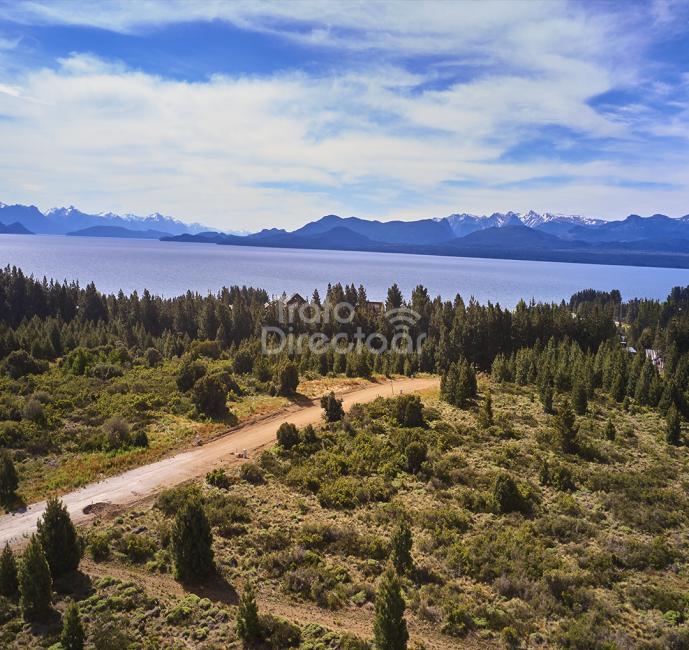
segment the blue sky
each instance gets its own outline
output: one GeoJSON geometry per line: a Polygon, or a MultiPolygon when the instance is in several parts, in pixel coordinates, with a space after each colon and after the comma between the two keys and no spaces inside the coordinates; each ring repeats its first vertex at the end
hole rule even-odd
{"type": "Polygon", "coordinates": [[[689,213],[689,6],[686,2],[396,2],[187,2],[154,0],[85,2],[0,0],[0,201],[38,204],[39,208],[73,204],[84,210],[144,214],[156,211],[226,229],[256,229],[268,226],[293,227],[328,213],[386,219],[530,209],[607,218],[662,212],[676,217],[689,213]]]}

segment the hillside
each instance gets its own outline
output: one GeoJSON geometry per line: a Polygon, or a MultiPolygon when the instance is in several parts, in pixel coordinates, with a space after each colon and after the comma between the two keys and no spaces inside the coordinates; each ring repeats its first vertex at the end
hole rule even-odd
{"type": "Polygon", "coordinates": [[[168,234],[164,232],[155,230],[134,230],[127,228],[116,226],[93,226],[83,229],[66,233],[69,236],[94,237],[134,238],[145,239],[160,239],[168,234]]]}

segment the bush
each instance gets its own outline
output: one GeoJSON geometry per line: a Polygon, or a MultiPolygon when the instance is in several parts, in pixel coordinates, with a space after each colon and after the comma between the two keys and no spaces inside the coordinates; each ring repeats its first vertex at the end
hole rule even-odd
{"type": "Polygon", "coordinates": [[[211,417],[221,417],[227,413],[226,398],[227,400],[227,392],[221,381],[216,376],[204,376],[197,381],[193,387],[193,394],[192,399],[199,413],[211,417]]]}
{"type": "Polygon", "coordinates": [[[278,367],[277,378],[278,394],[287,396],[295,394],[296,392],[299,381],[299,376],[298,369],[295,363],[291,362],[287,362],[278,367]]]}
{"type": "Polygon", "coordinates": [[[206,482],[210,485],[222,489],[227,489],[231,486],[231,482],[230,478],[222,468],[216,468],[206,474],[206,482]]]}
{"type": "Polygon", "coordinates": [[[239,472],[240,478],[254,485],[258,485],[264,483],[265,481],[263,473],[259,466],[251,462],[247,462],[242,465],[239,472]]]}
{"type": "Polygon", "coordinates": [[[405,449],[406,463],[407,471],[413,474],[418,473],[422,465],[426,460],[428,451],[427,446],[424,442],[418,441],[412,441],[405,449]]]}
{"type": "Polygon", "coordinates": [[[341,420],[344,416],[344,411],[342,405],[342,400],[336,398],[334,393],[330,391],[330,394],[321,398],[320,403],[324,411],[324,417],[327,422],[336,422],[341,420]]]}
{"type": "Polygon", "coordinates": [[[126,420],[119,416],[114,416],[105,421],[103,428],[104,440],[103,445],[105,450],[110,451],[119,450],[128,447],[131,443],[130,430],[129,425],[126,420]]]}
{"type": "Polygon", "coordinates": [[[103,561],[109,558],[110,554],[109,538],[107,534],[103,533],[95,533],[89,538],[88,550],[93,560],[97,562],[103,561]]]}
{"type": "Polygon", "coordinates": [[[507,474],[498,474],[495,480],[493,487],[493,500],[497,512],[504,514],[523,510],[525,505],[524,500],[515,481],[507,474]]]}
{"type": "Polygon", "coordinates": [[[41,402],[33,397],[31,397],[26,400],[22,413],[22,418],[38,425],[45,425],[46,419],[44,408],[41,402]]]}
{"type": "Polygon", "coordinates": [[[123,376],[123,371],[119,366],[109,363],[97,363],[89,369],[88,374],[89,376],[97,378],[104,381],[123,376]]]}
{"type": "Polygon", "coordinates": [[[163,358],[161,353],[155,348],[150,347],[145,351],[144,356],[147,366],[152,368],[158,365],[162,362],[163,358]]]}
{"type": "Polygon", "coordinates": [[[168,517],[174,515],[185,506],[188,502],[201,499],[201,494],[198,484],[190,483],[173,487],[163,491],[156,499],[155,506],[163,512],[168,517]]]}
{"type": "Polygon", "coordinates": [[[137,534],[131,533],[123,536],[117,543],[117,550],[124,554],[130,562],[138,564],[145,562],[152,558],[157,550],[157,546],[155,542],[151,537],[144,534],[137,534]]]}
{"type": "Polygon", "coordinates": [[[29,374],[39,374],[48,370],[48,362],[38,360],[24,350],[15,350],[7,356],[3,364],[4,371],[13,379],[18,379],[29,374]]]}
{"type": "Polygon", "coordinates": [[[419,395],[403,394],[398,397],[395,401],[395,417],[398,423],[404,427],[420,427],[424,425],[423,412],[423,406],[419,395]]]}
{"type": "Polygon", "coordinates": [[[278,443],[287,451],[299,443],[299,432],[295,424],[284,422],[279,427],[276,434],[278,443]]]}
{"type": "Polygon", "coordinates": [[[203,363],[189,359],[187,359],[180,367],[176,382],[179,390],[185,392],[191,389],[198,380],[206,374],[206,367],[203,363]]]}

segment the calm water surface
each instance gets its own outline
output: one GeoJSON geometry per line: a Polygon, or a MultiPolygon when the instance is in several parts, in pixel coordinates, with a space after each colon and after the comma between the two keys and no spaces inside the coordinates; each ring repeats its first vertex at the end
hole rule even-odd
{"type": "Polygon", "coordinates": [[[228,246],[137,240],[36,235],[32,236],[0,235],[0,264],[17,266],[35,276],[79,281],[82,285],[93,281],[101,291],[111,292],[149,289],[153,293],[171,297],[191,290],[203,293],[218,291],[222,286],[243,285],[265,288],[271,296],[298,291],[307,296],[317,287],[322,295],[329,282],[364,284],[370,299],[383,299],[389,286],[396,282],[407,296],[418,283],[424,285],[432,295],[450,299],[458,292],[466,298],[472,295],[482,302],[491,301],[512,308],[520,298],[557,302],[583,288],[620,289],[624,298],[639,297],[664,298],[674,285],[689,286],[689,270],[430,256],[360,252],[324,251],[228,246]]]}

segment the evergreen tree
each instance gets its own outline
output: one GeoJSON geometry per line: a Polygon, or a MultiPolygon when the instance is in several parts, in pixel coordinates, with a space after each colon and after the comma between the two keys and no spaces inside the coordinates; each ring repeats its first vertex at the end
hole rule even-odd
{"type": "Polygon", "coordinates": [[[176,577],[183,581],[190,581],[205,578],[214,571],[211,529],[201,502],[197,499],[192,499],[182,506],[175,518],[171,533],[172,553],[174,561],[176,577]]]}
{"type": "Polygon", "coordinates": [[[299,381],[299,376],[298,369],[295,363],[291,362],[286,362],[279,367],[278,374],[278,391],[280,395],[287,396],[295,394],[296,392],[299,381]]]}
{"type": "Polygon", "coordinates": [[[324,417],[327,422],[336,422],[341,420],[344,416],[344,411],[342,405],[342,400],[336,398],[334,393],[330,392],[328,396],[323,396],[320,401],[321,406],[324,411],[324,417]]]}
{"type": "Polygon", "coordinates": [[[412,543],[412,535],[411,530],[406,521],[401,521],[394,530],[391,539],[391,561],[395,569],[400,576],[411,572],[413,568],[413,560],[411,555],[412,543]]]}
{"type": "Polygon", "coordinates": [[[52,588],[52,580],[49,566],[42,546],[37,536],[33,534],[23,554],[18,575],[20,596],[20,607],[24,618],[28,621],[34,621],[39,620],[47,615],[51,608],[52,588]]]}
{"type": "Polygon", "coordinates": [[[577,429],[575,423],[576,419],[569,400],[565,400],[561,403],[555,418],[555,431],[558,444],[562,451],[569,453],[575,451],[576,447],[576,441],[577,429]]]}
{"type": "Polygon", "coordinates": [[[18,485],[18,479],[12,458],[8,450],[2,449],[0,452],[0,500],[4,505],[9,505],[16,496],[16,492],[18,485]]]}
{"type": "Polygon", "coordinates": [[[18,593],[18,575],[16,559],[9,545],[7,542],[0,557],[0,595],[10,598],[16,597],[18,593]]]}
{"type": "Polygon", "coordinates": [[[484,428],[488,428],[494,426],[494,416],[492,406],[492,397],[491,392],[489,389],[479,411],[479,424],[484,428]]]}
{"type": "Polygon", "coordinates": [[[404,427],[419,427],[424,425],[423,414],[423,406],[419,395],[404,394],[396,398],[395,405],[395,416],[398,423],[404,427]]]}
{"type": "Polygon", "coordinates": [[[78,568],[81,557],[81,546],[74,526],[64,504],[54,497],[48,499],[44,515],[37,523],[37,534],[46,556],[53,578],[74,571],[78,568]]]}
{"type": "Polygon", "coordinates": [[[575,413],[579,415],[585,415],[588,405],[588,397],[585,385],[581,379],[576,379],[572,388],[572,403],[575,413]]]}
{"type": "Polygon", "coordinates": [[[261,640],[261,628],[257,605],[254,590],[252,584],[247,584],[240,599],[236,624],[236,630],[239,637],[246,646],[250,646],[261,640]]]}
{"type": "Polygon", "coordinates": [[[377,650],[406,650],[409,636],[404,616],[405,604],[401,591],[400,581],[393,567],[390,564],[382,576],[375,599],[375,609],[374,632],[375,646],[377,650]]]}
{"type": "Polygon", "coordinates": [[[679,413],[676,407],[673,404],[668,411],[666,419],[666,439],[667,443],[674,446],[678,446],[680,444],[681,430],[681,425],[679,413]]]}
{"type": "Polygon", "coordinates": [[[543,407],[544,413],[551,414],[553,413],[553,407],[554,391],[552,382],[553,381],[549,380],[540,387],[539,396],[543,407]]]}
{"type": "Polygon", "coordinates": [[[495,480],[493,488],[493,501],[498,512],[504,514],[522,510],[524,505],[522,496],[515,481],[507,474],[499,474],[495,480]]]}
{"type": "Polygon", "coordinates": [[[63,619],[63,625],[60,640],[63,650],[83,650],[84,644],[85,636],[79,613],[79,609],[76,603],[72,602],[67,607],[63,619]]]}
{"type": "Polygon", "coordinates": [[[616,437],[616,430],[613,422],[611,418],[608,418],[605,428],[604,432],[606,439],[610,441],[614,441],[616,437]]]}

